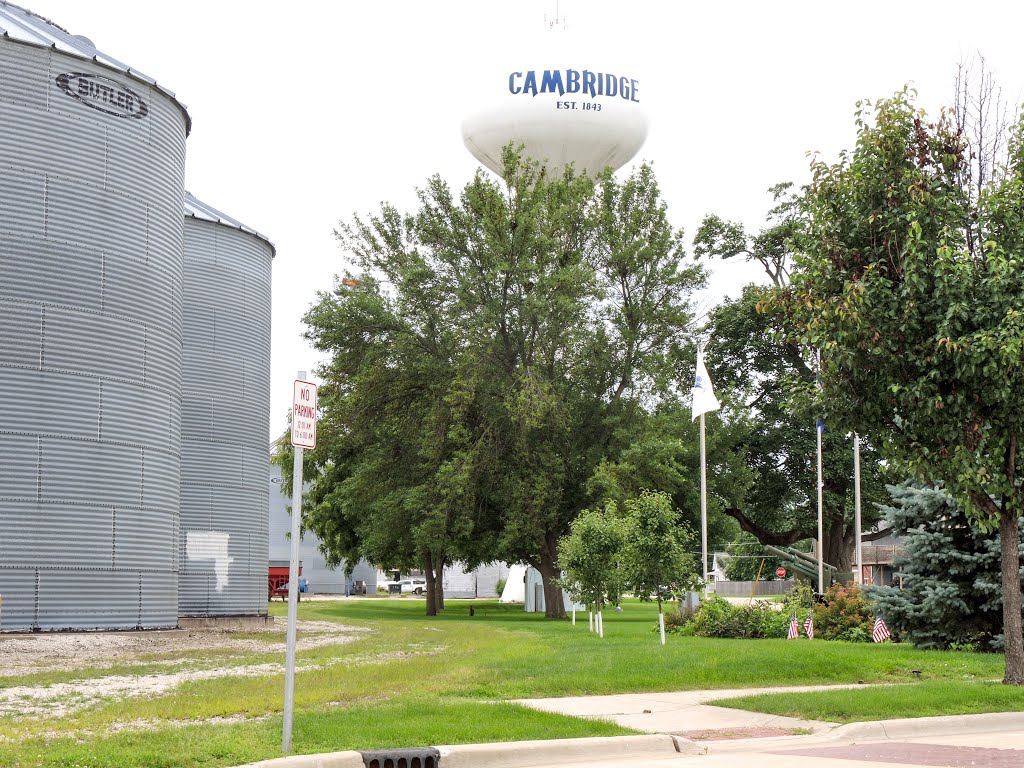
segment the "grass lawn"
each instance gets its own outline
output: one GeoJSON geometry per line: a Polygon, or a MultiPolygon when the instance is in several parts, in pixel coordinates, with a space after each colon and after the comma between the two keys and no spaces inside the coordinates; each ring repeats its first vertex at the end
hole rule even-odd
{"type": "Polygon", "coordinates": [[[753,696],[714,702],[720,706],[801,718],[843,723],[860,721],[1024,710],[1024,689],[995,682],[975,682],[967,685],[947,680],[932,680],[909,685],[867,689],[842,690],[797,694],[777,694],[753,696]]]}
{"type": "MultiPolygon", "coordinates": [[[[672,637],[664,649],[658,644],[654,606],[627,601],[623,614],[606,613],[604,640],[587,632],[585,615],[576,627],[523,613],[522,608],[477,601],[473,618],[467,602],[451,601],[441,617],[425,617],[421,600],[356,600],[344,602],[302,602],[301,618],[369,627],[373,631],[348,644],[316,648],[299,654],[299,663],[318,666],[296,674],[295,745],[297,752],[623,734],[629,731],[607,723],[563,717],[496,702],[512,698],[755,686],[871,682],[914,683],[913,670],[920,670],[922,682],[906,687],[909,692],[943,684],[960,693],[993,689],[981,683],[1002,677],[1002,656],[944,652],[921,652],[905,646],[774,640],[751,641],[672,637]]],[[[215,679],[191,681],[161,696],[113,701],[58,719],[0,718],[0,766],[225,766],[280,755],[283,674],[215,679]]],[[[283,661],[283,654],[231,660],[231,664],[283,661]]],[[[47,674],[47,682],[97,676],[70,671],[64,675],[47,674]]],[[[0,678],[0,688],[27,683],[27,678],[0,678]]],[[[870,691],[855,691],[865,694],[863,713],[870,719],[870,691]]],[[[287,606],[276,602],[270,612],[283,616],[287,606]]],[[[977,706],[985,709],[987,700],[979,692],[977,706]]]]}

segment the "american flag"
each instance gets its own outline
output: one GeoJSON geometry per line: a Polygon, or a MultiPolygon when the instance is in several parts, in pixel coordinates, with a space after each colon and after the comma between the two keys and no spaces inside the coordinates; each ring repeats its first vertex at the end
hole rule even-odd
{"type": "Polygon", "coordinates": [[[809,639],[813,639],[814,635],[813,615],[811,611],[809,611],[808,616],[804,623],[804,630],[806,635],[809,639]]]}
{"type": "Polygon", "coordinates": [[[890,637],[891,633],[881,616],[877,616],[874,623],[872,635],[874,642],[878,643],[890,637]]]}
{"type": "Polygon", "coordinates": [[[790,622],[787,637],[788,640],[797,639],[799,635],[799,625],[796,616],[795,611],[793,611],[790,622]]]}

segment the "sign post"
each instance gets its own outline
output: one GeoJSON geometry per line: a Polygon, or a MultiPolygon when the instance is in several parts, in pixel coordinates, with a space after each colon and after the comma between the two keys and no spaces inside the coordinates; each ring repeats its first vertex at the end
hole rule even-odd
{"type": "Polygon", "coordinates": [[[289,572],[288,613],[282,749],[285,754],[292,751],[292,729],[294,709],[294,677],[295,673],[297,609],[299,592],[299,569],[301,522],[301,504],[303,484],[303,450],[316,448],[317,386],[311,382],[305,381],[306,371],[300,371],[294,383],[291,428],[291,441],[294,451],[291,535],[291,552],[289,572]]]}

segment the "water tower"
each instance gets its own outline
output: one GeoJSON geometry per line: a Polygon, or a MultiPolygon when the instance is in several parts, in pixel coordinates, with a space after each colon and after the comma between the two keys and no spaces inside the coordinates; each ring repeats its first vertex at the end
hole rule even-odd
{"type": "Polygon", "coordinates": [[[482,69],[478,95],[482,105],[463,120],[462,131],[465,146],[485,167],[503,176],[502,151],[507,144],[523,145],[525,155],[546,165],[551,173],[558,174],[571,162],[576,172],[593,176],[608,166],[617,170],[633,158],[646,140],[648,122],[644,107],[648,97],[643,80],[634,63],[614,62],[614,52],[599,48],[595,52],[577,43],[557,16],[539,38],[524,45],[521,41],[514,50],[498,53],[482,69]]]}

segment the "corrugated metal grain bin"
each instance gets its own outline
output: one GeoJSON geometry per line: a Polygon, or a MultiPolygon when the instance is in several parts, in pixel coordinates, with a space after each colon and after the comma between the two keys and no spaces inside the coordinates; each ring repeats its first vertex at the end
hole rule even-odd
{"type": "Polygon", "coordinates": [[[183,183],[188,114],[171,93],[77,37],[21,8],[0,2],[0,594],[3,598],[0,630],[174,627],[177,618],[180,452],[183,183]]]}
{"type": "Polygon", "coordinates": [[[185,193],[184,379],[182,412],[181,561],[179,608],[181,616],[229,616],[266,614],[268,546],[268,458],[271,308],[271,265],[275,250],[265,237],[185,193]]]}

